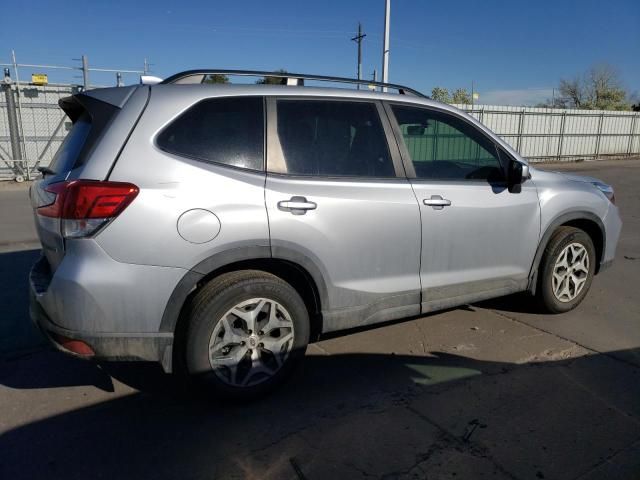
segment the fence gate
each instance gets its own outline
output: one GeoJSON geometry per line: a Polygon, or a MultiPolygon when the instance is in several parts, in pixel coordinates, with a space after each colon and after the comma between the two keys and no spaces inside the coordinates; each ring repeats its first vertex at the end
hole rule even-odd
{"type": "Polygon", "coordinates": [[[22,83],[18,86],[13,82],[4,82],[0,94],[0,180],[30,180],[37,174],[36,168],[41,165],[47,166],[71,127],[71,123],[58,106],[58,100],[77,92],[79,87],[63,84],[54,84],[35,86],[22,83]]]}

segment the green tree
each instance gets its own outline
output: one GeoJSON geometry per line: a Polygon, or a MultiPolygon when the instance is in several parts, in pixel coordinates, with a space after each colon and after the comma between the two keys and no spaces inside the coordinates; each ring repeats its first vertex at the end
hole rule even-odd
{"type": "Polygon", "coordinates": [[[452,96],[451,103],[456,104],[472,104],[471,95],[466,89],[462,88],[458,88],[453,92],[452,96]]]}
{"type": "Polygon", "coordinates": [[[225,84],[229,83],[229,79],[227,76],[219,74],[215,74],[211,75],[207,75],[204,80],[203,83],[210,84],[225,84]]]}
{"type": "Polygon", "coordinates": [[[434,87],[432,90],[431,94],[431,98],[434,100],[444,103],[451,103],[451,98],[448,89],[441,87],[434,87]]]}
{"type": "Polygon", "coordinates": [[[561,79],[559,87],[561,98],[559,103],[563,103],[570,107],[582,109],[616,110],[631,110],[631,104],[628,93],[621,85],[618,72],[611,66],[604,63],[593,67],[583,74],[572,79],[561,79]]]}
{"type": "MultiPolygon", "coordinates": [[[[271,77],[267,76],[256,81],[256,85],[257,84],[278,85],[283,83],[284,78],[276,77],[271,77]]],[[[288,73],[286,70],[282,69],[277,69],[274,73],[284,74],[288,73]]]]}

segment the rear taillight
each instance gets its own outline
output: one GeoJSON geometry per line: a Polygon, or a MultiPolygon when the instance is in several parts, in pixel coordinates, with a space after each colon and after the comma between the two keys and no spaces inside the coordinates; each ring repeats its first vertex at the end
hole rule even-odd
{"type": "Polygon", "coordinates": [[[61,219],[61,226],[62,236],[76,238],[86,237],[95,234],[111,220],[119,215],[133,200],[137,195],[139,191],[137,186],[127,183],[103,181],[79,180],[56,183],[47,187],[45,191],[56,195],[53,203],[36,209],[39,215],[61,219]]]}

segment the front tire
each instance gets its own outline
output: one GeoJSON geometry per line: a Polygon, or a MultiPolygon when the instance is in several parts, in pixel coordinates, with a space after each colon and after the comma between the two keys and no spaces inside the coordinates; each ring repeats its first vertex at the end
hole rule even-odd
{"type": "Polygon", "coordinates": [[[597,259],[593,242],[587,233],[577,228],[567,226],[558,228],[551,238],[545,250],[541,264],[537,297],[540,304],[546,311],[553,313],[563,313],[571,310],[581,303],[590,288],[595,272],[595,268],[597,259]]]}
{"type": "Polygon", "coordinates": [[[203,287],[193,299],[189,313],[186,341],[186,371],[196,378],[198,382],[218,396],[237,399],[249,399],[265,394],[283,382],[303,359],[309,339],[309,316],[303,300],[293,287],[274,275],[262,271],[245,270],[223,274],[203,287]]]}

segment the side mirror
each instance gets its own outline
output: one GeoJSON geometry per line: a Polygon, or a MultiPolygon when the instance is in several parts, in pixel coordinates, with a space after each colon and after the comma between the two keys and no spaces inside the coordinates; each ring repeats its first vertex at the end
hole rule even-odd
{"type": "Polygon", "coordinates": [[[513,160],[509,162],[508,173],[508,188],[511,193],[520,193],[520,185],[530,176],[529,167],[517,161],[513,160]]]}

